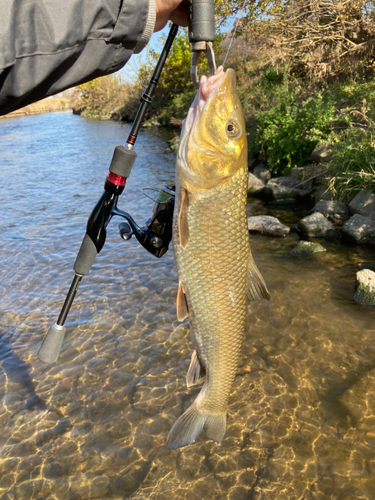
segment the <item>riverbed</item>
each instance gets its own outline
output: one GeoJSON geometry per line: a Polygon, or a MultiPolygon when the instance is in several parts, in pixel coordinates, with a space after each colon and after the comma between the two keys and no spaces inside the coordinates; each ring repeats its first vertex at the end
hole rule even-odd
{"type": "MultiPolygon", "coordinates": [[[[306,260],[289,254],[300,238],[294,230],[285,239],[251,235],[252,252],[271,293],[272,301],[258,301],[249,305],[245,341],[229,407],[227,432],[221,445],[208,441],[203,433],[194,445],[172,452],[165,447],[165,439],[173,423],[191,403],[201,387],[186,388],[185,377],[191,353],[188,325],[176,320],[175,297],[178,282],[172,249],[160,260],[147,253],[134,238],[126,242],[119,237],[116,217],[109,223],[107,243],[81,285],[66,324],[67,332],[57,363],[49,366],[38,361],[37,353],[48,327],[55,322],[73,277],[73,265],[83,237],[88,216],[101,195],[114,147],[125,142],[131,125],[111,122],[90,121],[69,113],[54,113],[0,120],[0,240],[0,500],[168,499],[283,500],[373,500],[375,496],[375,312],[353,301],[355,274],[362,262],[374,262],[374,251],[364,246],[348,247],[337,241],[324,241],[327,251],[306,260]]],[[[143,128],[135,148],[138,156],[119,204],[141,225],[152,214],[153,202],[141,194],[144,187],[159,188],[174,179],[174,156],[165,152],[172,131],[143,128]]],[[[274,215],[292,228],[306,208],[269,208],[251,200],[250,213],[274,215]]]]}

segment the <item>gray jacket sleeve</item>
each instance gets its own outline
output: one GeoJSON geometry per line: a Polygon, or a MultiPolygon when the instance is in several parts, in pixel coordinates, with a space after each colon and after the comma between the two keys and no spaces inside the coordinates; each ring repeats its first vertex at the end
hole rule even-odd
{"type": "Polygon", "coordinates": [[[155,23],[155,0],[0,0],[0,114],[4,114],[48,96],[97,77],[112,73],[120,69],[128,60],[132,54],[140,52],[150,39],[155,23]]]}

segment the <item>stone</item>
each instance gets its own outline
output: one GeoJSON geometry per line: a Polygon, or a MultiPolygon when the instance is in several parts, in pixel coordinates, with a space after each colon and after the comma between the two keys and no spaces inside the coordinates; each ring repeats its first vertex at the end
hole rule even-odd
{"type": "Polygon", "coordinates": [[[309,197],[310,191],[306,189],[302,189],[295,187],[300,181],[292,177],[272,178],[262,190],[258,190],[257,196],[264,198],[268,201],[286,198],[295,198],[299,199],[309,197]]]}
{"type": "Polygon", "coordinates": [[[353,295],[354,300],[366,306],[371,307],[375,307],[375,272],[368,269],[364,269],[357,272],[356,275],[356,290],[354,296],[353,295]]]}
{"type": "Polygon", "coordinates": [[[332,200],[333,196],[331,191],[326,187],[320,187],[316,188],[314,195],[315,200],[319,201],[322,200],[328,200],[326,201],[332,200]]]}
{"type": "Polygon", "coordinates": [[[250,173],[249,172],[248,183],[248,192],[252,193],[264,187],[264,183],[257,177],[254,174],[250,173]]]}
{"type": "Polygon", "coordinates": [[[351,201],[349,204],[349,210],[351,214],[359,214],[370,219],[375,220],[375,194],[370,192],[364,191],[360,191],[351,201]]]}
{"type": "Polygon", "coordinates": [[[343,202],[334,201],[326,200],[319,200],[313,208],[313,212],[318,212],[322,214],[332,222],[335,224],[342,224],[350,218],[349,211],[347,205],[343,202]]]}
{"type": "Polygon", "coordinates": [[[323,246],[318,243],[311,242],[307,241],[300,241],[291,251],[290,253],[295,256],[302,257],[308,257],[316,253],[324,252],[327,250],[323,246]]]}
{"type": "Polygon", "coordinates": [[[319,162],[324,161],[328,161],[330,158],[332,154],[330,150],[331,145],[327,142],[321,142],[316,145],[314,149],[310,155],[309,160],[319,162]]]}
{"type": "Polygon", "coordinates": [[[288,175],[288,177],[291,177],[301,182],[303,177],[304,167],[293,167],[289,170],[288,175]]]}
{"type": "Polygon", "coordinates": [[[276,217],[268,216],[261,216],[250,216],[247,218],[249,231],[258,232],[262,234],[274,236],[285,236],[289,233],[290,229],[289,227],[282,224],[276,217]]]}
{"type": "Polygon", "coordinates": [[[300,220],[297,225],[299,230],[305,235],[309,238],[330,237],[334,237],[334,238],[339,236],[335,228],[331,222],[322,214],[318,212],[316,212],[300,220]]]}
{"type": "Polygon", "coordinates": [[[253,174],[261,180],[265,185],[271,178],[271,174],[269,170],[265,167],[261,165],[258,166],[253,169],[253,174]]]}
{"type": "Polygon", "coordinates": [[[296,199],[292,198],[283,198],[285,199],[273,200],[269,201],[267,204],[267,205],[272,206],[282,206],[295,205],[296,203],[296,199]]]}
{"type": "Polygon", "coordinates": [[[354,214],[349,220],[345,222],[342,228],[343,237],[354,243],[358,244],[373,243],[375,242],[375,221],[369,218],[363,216],[359,214],[354,214]]]}

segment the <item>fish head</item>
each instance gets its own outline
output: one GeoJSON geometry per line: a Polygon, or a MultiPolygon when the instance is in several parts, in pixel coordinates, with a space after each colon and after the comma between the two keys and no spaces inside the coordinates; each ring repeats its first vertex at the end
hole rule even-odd
{"type": "Polygon", "coordinates": [[[231,68],[224,72],[222,67],[210,78],[202,77],[199,90],[195,99],[184,122],[177,159],[178,172],[187,187],[198,189],[210,189],[217,186],[232,176],[240,169],[247,168],[247,143],[244,116],[236,88],[235,73],[231,68]]]}

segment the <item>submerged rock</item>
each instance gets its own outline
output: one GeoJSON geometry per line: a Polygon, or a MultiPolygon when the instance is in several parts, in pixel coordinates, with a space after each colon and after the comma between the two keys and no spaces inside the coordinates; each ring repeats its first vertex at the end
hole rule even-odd
{"type": "Polygon", "coordinates": [[[301,241],[289,252],[293,255],[301,257],[307,257],[312,255],[316,253],[324,252],[327,250],[323,246],[318,243],[311,242],[305,241],[301,241]]]}
{"type": "Polygon", "coordinates": [[[298,229],[306,236],[309,238],[329,237],[333,237],[337,238],[339,236],[334,226],[324,215],[319,212],[316,212],[300,220],[297,225],[298,229]]]}
{"type": "Polygon", "coordinates": [[[248,180],[248,192],[252,193],[253,192],[264,187],[264,182],[254,175],[255,174],[249,173],[248,180]]]}
{"type": "Polygon", "coordinates": [[[349,210],[351,214],[359,214],[370,219],[375,220],[375,194],[365,191],[360,191],[352,200],[349,204],[349,210]]]}
{"type": "Polygon", "coordinates": [[[343,223],[350,218],[349,211],[347,205],[343,202],[334,201],[326,200],[321,200],[313,207],[313,212],[318,212],[322,214],[333,223],[338,224],[343,223]]]}
{"type": "Polygon", "coordinates": [[[371,242],[375,242],[375,221],[369,218],[363,216],[359,214],[354,214],[349,220],[345,222],[342,228],[343,236],[348,239],[348,240],[358,244],[363,244],[371,242]]]}
{"type": "Polygon", "coordinates": [[[375,272],[368,269],[364,269],[356,273],[356,290],[354,296],[354,300],[360,303],[369,307],[375,307],[375,272]]]}
{"type": "Polygon", "coordinates": [[[295,205],[296,203],[296,199],[292,198],[284,198],[282,199],[269,201],[267,204],[267,205],[274,206],[282,206],[295,205]]]}
{"type": "Polygon", "coordinates": [[[247,220],[248,222],[248,227],[249,231],[258,232],[262,234],[270,235],[275,236],[284,236],[288,234],[291,229],[287,226],[283,225],[276,217],[268,216],[249,216],[247,220]]]}

